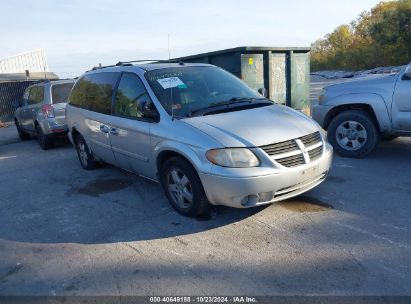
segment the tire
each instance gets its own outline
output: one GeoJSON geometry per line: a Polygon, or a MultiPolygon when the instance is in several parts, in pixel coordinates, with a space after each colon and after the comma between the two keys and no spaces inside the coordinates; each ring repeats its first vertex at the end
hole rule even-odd
{"type": "Polygon", "coordinates": [[[190,217],[195,217],[206,214],[208,212],[210,205],[205,194],[201,181],[195,169],[188,161],[181,157],[175,156],[166,161],[161,170],[160,174],[162,187],[169,201],[173,208],[183,215],[190,217]]]}
{"type": "Polygon", "coordinates": [[[333,118],[328,128],[328,140],[331,144],[337,153],[344,157],[357,158],[361,158],[366,156],[374,150],[380,139],[380,134],[375,122],[367,113],[359,110],[351,110],[342,112],[333,118]]]}
{"type": "Polygon", "coordinates": [[[81,135],[77,135],[75,139],[75,145],[78,157],[81,165],[83,169],[88,170],[92,170],[96,168],[98,163],[96,162],[92,153],[84,139],[81,135]]]}
{"type": "Polygon", "coordinates": [[[47,150],[51,148],[53,145],[53,143],[51,139],[46,135],[44,133],[41,128],[37,123],[36,126],[37,139],[40,146],[43,150],[47,150]]]}
{"type": "Polygon", "coordinates": [[[30,139],[30,138],[29,134],[25,133],[22,128],[20,124],[17,119],[15,119],[15,123],[16,127],[20,140],[24,141],[30,139]]]}

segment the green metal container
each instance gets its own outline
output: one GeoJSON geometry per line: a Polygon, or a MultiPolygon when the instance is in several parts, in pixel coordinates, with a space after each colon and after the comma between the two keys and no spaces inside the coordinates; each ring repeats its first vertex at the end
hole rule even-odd
{"type": "Polygon", "coordinates": [[[262,88],[266,89],[268,93],[268,97],[272,100],[300,110],[308,111],[310,107],[309,101],[310,69],[310,48],[302,47],[287,47],[283,48],[273,47],[239,47],[235,48],[177,58],[174,59],[186,62],[209,63],[221,67],[239,77],[255,90],[262,88]]]}

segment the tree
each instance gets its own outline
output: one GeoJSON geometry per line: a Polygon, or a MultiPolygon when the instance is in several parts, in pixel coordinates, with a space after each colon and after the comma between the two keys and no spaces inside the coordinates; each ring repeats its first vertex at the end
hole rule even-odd
{"type": "Polygon", "coordinates": [[[362,12],[357,19],[353,21],[348,25],[342,25],[338,27],[331,33],[313,43],[311,55],[312,70],[331,69],[367,69],[379,66],[400,65],[408,63],[411,59],[411,0],[397,0],[399,1],[382,2],[378,4],[368,12],[362,12]]]}

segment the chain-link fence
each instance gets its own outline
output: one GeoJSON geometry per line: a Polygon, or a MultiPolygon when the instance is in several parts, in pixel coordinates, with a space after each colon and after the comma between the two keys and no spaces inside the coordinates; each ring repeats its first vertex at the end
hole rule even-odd
{"type": "Polygon", "coordinates": [[[12,121],[14,118],[14,112],[17,105],[21,105],[21,103],[25,89],[30,85],[37,82],[35,81],[15,81],[11,82],[0,82],[0,121],[5,122],[12,121]]]}

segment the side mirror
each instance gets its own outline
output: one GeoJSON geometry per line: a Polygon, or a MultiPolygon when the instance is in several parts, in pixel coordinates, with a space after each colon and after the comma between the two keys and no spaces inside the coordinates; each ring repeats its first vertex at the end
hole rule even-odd
{"type": "Polygon", "coordinates": [[[268,93],[267,95],[267,90],[264,88],[260,88],[259,90],[258,88],[258,93],[264,97],[267,97],[268,93]]]}
{"type": "Polygon", "coordinates": [[[406,68],[404,73],[402,77],[402,80],[411,80],[411,64],[409,64],[406,68]]]}
{"type": "Polygon", "coordinates": [[[142,105],[142,113],[144,118],[153,119],[151,120],[158,121],[159,119],[159,115],[153,103],[151,102],[143,102],[142,105]]]}

